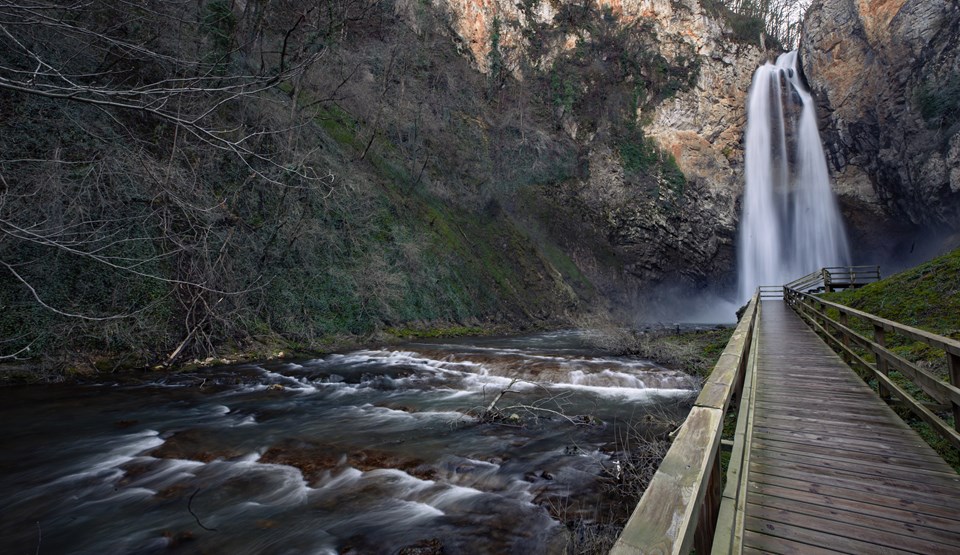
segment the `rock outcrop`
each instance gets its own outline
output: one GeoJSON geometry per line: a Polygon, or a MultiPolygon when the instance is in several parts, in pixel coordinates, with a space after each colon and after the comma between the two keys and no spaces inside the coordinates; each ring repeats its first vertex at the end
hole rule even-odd
{"type": "MultiPolygon", "coordinates": [[[[564,198],[577,205],[572,212],[584,214],[608,240],[632,288],[669,282],[697,288],[726,279],[732,283],[735,261],[737,202],[742,190],[743,160],[742,139],[745,122],[745,99],[752,73],[765,56],[759,45],[748,45],[730,38],[729,24],[713,12],[707,12],[698,0],[596,0],[592,8],[630,33],[654,35],[656,53],[669,64],[695,64],[696,78],[688,86],[666,95],[665,99],[639,106],[634,118],[643,135],[675,159],[687,182],[679,193],[663,185],[660,175],[641,183],[629,177],[608,126],[576,119],[569,109],[561,116],[563,130],[580,145],[587,172],[577,183],[565,185],[564,198]]],[[[548,73],[555,60],[575,48],[585,35],[566,20],[574,4],[561,1],[445,0],[451,27],[482,72],[490,72],[495,54],[521,80],[523,63],[548,73]],[[550,35],[537,31],[552,28],[550,35]]],[[[606,281],[594,275],[594,281],[606,281]]]]}
{"type": "Polygon", "coordinates": [[[724,41],[720,33],[715,29],[710,49],[704,52],[697,83],[691,90],[682,92],[658,106],[646,130],[649,136],[675,157],[687,180],[694,184],[693,192],[700,191],[688,217],[691,245],[696,245],[697,254],[689,258],[711,261],[699,269],[702,278],[729,275],[735,264],[734,253],[739,215],[738,201],[743,191],[743,170],[744,154],[742,141],[746,122],[746,98],[753,72],[763,62],[765,54],[759,47],[724,41]]]}
{"type": "Polygon", "coordinates": [[[869,237],[876,229],[889,239],[891,230],[910,231],[929,229],[955,233],[960,230],[960,39],[960,6],[953,0],[815,0],[806,17],[801,43],[802,68],[819,104],[818,109],[829,164],[840,200],[855,237],[870,245],[869,237]]]}

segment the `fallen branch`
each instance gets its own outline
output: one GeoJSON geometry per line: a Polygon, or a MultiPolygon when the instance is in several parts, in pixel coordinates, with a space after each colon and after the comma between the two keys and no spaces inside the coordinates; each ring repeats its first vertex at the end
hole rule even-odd
{"type": "MultiPolygon", "coordinates": [[[[494,422],[499,424],[518,427],[522,426],[522,421],[516,413],[511,411],[519,410],[534,414],[535,419],[537,411],[557,416],[574,425],[593,425],[601,422],[598,418],[588,415],[580,415],[570,416],[559,410],[547,408],[540,405],[549,402],[554,402],[559,409],[563,409],[558,400],[570,395],[563,393],[551,396],[545,399],[537,399],[533,405],[523,404],[512,405],[498,410],[497,405],[506,393],[517,393],[511,388],[522,379],[514,378],[506,388],[502,389],[488,406],[479,412],[477,419],[481,422],[494,422]]],[[[533,383],[543,391],[550,392],[542,384],[533,383]]]]}
{"type": "Polygon", "coordinates": [[[498,395],[494,399],[487,407],[484,412],[489,413],[494,410],[495,406],[506,393],[510,392],[513,385],[519,380],[516,378],[514,378],[507,387],[500,391],[498,395]]]}
{"type": "Polygon", "coordinates": [[[204,525],[200,520],[197,514],[193,511],[191,506],[194,498],[201,490],[200,488],[197,488],[193,494],[189,498],[187,507],[189,512],[195,519],[198,525],[205,530],[214,532],[219,531],[215,528],[209,528],[204,525]]]}

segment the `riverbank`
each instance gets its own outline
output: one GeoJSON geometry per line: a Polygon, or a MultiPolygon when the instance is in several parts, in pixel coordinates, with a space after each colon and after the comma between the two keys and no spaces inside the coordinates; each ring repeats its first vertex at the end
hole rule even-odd
{"type": "Polygon", "coordinates": [[[258,338],[243,345],[222,345],[215,356],[182,360],[172,364],[165,364],[163,355],[136,353],[81,352],[76,351],[55,356],[26,357],[0,362],[0,386],[20,385],[113,379],[118,375],[149,375],[154,378],[157,373],[174,373],[189,372],[216,366],[255,361],[300,360],[320,357],[335,353],[383,345],[395,345],[412,340],[469,337],[505,336],[560,329],[570,326],[567,322],[552,321],[540,324],[524,323],[511,324],[505,323],[464,325],[448,323],[424,324],[390,328],[367,335],[330,335],[319,339],[308,346],[273,335],[258,338]]]}
{"type": "MultiPolygon", "coordinates": [[[[164,363],[161,356],[146,357],[141,353],[74,352],[57,357],[46,356],[0,363],[0,386],[83,381],[113,380],[119,375],[154,378],[157,373],[174,373],[189,372],[211,367],[252,361],[301,360],[321,357],[334,353],[373,347],[397,345],[414,340],[430,340],[472,337],[515,336],[538,332],[571,329],[570,321],[556,321],[482,324],[477,322],[468,324],[446,323],[424,324],[390,328],[364,336],[340,335],[326,336],[309,347],[275,336],[269,336],[245,345],[229,345],[222,347],[216,356],[190,359],[170,365],[164,363]]],[[[706,377],[729,339],[733,327],[679,331],[675,328],[630,329],[616,326],[608,320],[595,318],[581,322],[583,327],[593,329],[589,335],[594,346],[612,354],[646,359],[665,367],[684,371],[701,378],[706,377]]]]}

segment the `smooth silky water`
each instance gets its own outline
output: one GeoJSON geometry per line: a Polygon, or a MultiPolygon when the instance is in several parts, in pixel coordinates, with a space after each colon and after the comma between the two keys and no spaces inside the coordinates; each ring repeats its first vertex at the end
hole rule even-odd
{"type": "Polygon", "coordinates": [[[601,480],[612,475],[611,454],[624,446],[616,438],[650,414],[680,416],[689,409],[695,385],[689,376],[639,360],[609,356],[588,347],[581,332],[561,332],[517,338],[410,344],[397,349],[365,350],[296,363],[278,362],[242,365],[113,384],[24,386],[0,389],[4,409],[0,485],[0,552],[14,553],[72,553],[202,552],[207,553],[395,553],[403,547],[431,540],[447,553],[560,553],[568,540],[563,521],[597,522],[610,516],[601,480]],[[604,424],[576,425],[545,410],[534,414],[517,407],[506,412],[522,418],[523,426],[477,422],[475,415],[515,379],[519,380],[497,406],[536,405],[571,416],[588,415],[604,424]]]}
{"type": "Polygon", "coordinates": [[[748,300],[759,285],[781,285],[826,266],[849,265],[850,253],[846,233],[830,183],[826,160],[817,124],[814,100],[801,81],[797,51],[780,55],[775,64],[767,63],[757,69],[748,95],[745,143],[745,187],[740,231],[739,260],[739,296],[741,301],[748,300]]]}

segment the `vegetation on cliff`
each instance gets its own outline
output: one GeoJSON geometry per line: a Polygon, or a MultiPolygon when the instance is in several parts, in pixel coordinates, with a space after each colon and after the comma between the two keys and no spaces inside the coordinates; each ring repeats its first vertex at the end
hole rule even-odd
{"type": "Polygon", "coordinates": [[[235,349],[321,349],[339,336],[363,337],[384,328],[498,322],[517,327],[561,321],[582,300],[564,279],[565,255],[554,248],[547,257],[501,207],[498,188],[552,180],[572,145],[554,137],[523,137],[538,121],[518,128],[475,93],[481,79],[457,53],[434,12],[414,15],[418,33],[382,2],[347,3],[332,11],[301,11],[296,4],[239,8],[217,0],[198,4],[157,2],[137,8],[96,4],[70,10],[56,6],[3,5],[5,16],[25,23],[3,38],[4,129],[0,141],[3,188],[0,222],[2,356],[8,359],[54,356],[50,364],[62,364],[64,354],[79,353],[82,366],[116,367],[99,354],[129,353],[122,364],[169,363],[235,349]],[[504,163],[518,151],[535,150],[540,166],[504,163]]]}
{"type": "Polygon", "coordinates": [[[559,49],[552,62],[480,74],[458,50],[442,8],[357,0],[326,11],[305,9],[297,2],[236,4],[213,0],[198,3],[152,2],[137,6],[92,4],[69,9],[53,2],[0,4],[4,18],[18,23],[0,38],[3,132],[0,136],[0,242],[2,361],[30,359],[52,369],[109,369],[214,357],[230,351],[323,350],[347,338],[496,327],[501,330],[560,324],[584,309],[598,309],[619,287],[624,266],[609,244],[609,209],[594,210],[582,199],[561,203],[571,219],[561,223],[547,209],[558,199],[575,199],[576,183],[590,175],[586,141],[618,152],[632,188],[660,212],[684,195],[684,179],[672,158],[645,139],[635,114],[694,83],[699,62],[693,53],[668,60],[658,51],[656,34],[642,20],[626,28],[608,11],[572,4],[552,24],[527,28],[538,44],[558,44],[570,34],[579,37],[573,50],[559,49]]]}

